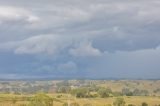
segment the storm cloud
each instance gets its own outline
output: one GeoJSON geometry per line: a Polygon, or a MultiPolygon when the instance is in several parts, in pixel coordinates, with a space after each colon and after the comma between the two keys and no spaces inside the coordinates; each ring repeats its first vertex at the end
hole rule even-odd
{"type": "Polygon", "coordinates": [[[4,1],[0,0],[0,62],[0,73],[6,76],[8,75],[13,76],[25,74],[27,76],[31,75],[36,77],[52,77],[56,76],[65,77],[79,77],[83,76],[90,77],[106,78],[110,77],[131,78],[129,77],[138,78],[143,77],[143,73],[148,73],[146,78],[160,78],[157,74],[160,68],[156,61],[159,61],[160,33],[159,26],[160,28],[160,2],[157,0],[153,1],[145,0],[113,0],[115,1],[107,0],[62,0],[58,1],[54,0],[33,0],[31,3],[24,0],[6,0],[4,1]],[[9,69],[7,66],[13,57],[14,58],[13,63],[9,69]],[[100,69],[104,75],[98,74],[100,69]],[[152,69],[155,74],[150,74],[152,69]],[[151,63],[146,63],[147,59],[151,63]],[[136,73],[132,76],[130,73],[136,73]],[[137,64],[141,61],[141,65],[137,64]],[[144,58],[137,58],[140,56],[144,58]],[[146,66],[152,68],[145,68],[146,66]],[[153,64],[155,60],[156,64],[153,64]]]}

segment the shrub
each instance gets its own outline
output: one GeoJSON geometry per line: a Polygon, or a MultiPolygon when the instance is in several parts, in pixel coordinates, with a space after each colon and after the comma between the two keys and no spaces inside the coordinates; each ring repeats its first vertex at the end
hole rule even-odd
{"type": "Polygon", "coordinates": [[[100,96],[100,97],[104,98],[109,97],[109,94],[112,93],[111,89],[101,88],[101,90],[100,88],[98,92],[100,96]]]}
{"type": "Polygon", "coordinates": [[[117,98],[113,103],[114,106],[125,106],[125,103],[124,98],[117,98]]]}
{"type": "Polygon", "coordinates": [[[143,101],[142,106],[148,106],[148,104],[144,102],[143,101]]]}
{"type": "Polygon", "coordinates": [[[128,96],[133,96],[133,93],[129,90],[131,89],[125,88],[122,89],[122,94],[128,96]]]}
{"type": "Polygon", "coordinates": [[[29,106],[53,106],[53,99],[47,95],[43,93],[39,93],[35,95],[31,100],[29,104],[29,106]]]}

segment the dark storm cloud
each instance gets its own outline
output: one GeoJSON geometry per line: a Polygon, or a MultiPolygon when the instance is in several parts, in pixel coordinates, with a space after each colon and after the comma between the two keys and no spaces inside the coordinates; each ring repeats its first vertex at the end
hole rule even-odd
{"type": "MultiPolygon", "coordinates": [[[[137,51],[150,50],[154,50],[155,52],[159,52],[160,38],[159,34],[160,32],[159,28],[160,24],[160,17],[159,13],[160,9],[160,2],[157,0],[153,1],[145,0],[113,0],[59,0],[61,1],[53,0],[33,0],[30,2],[23,0],[4,0],[0,0],[0,53],[9,53],[13,55],[13,57],[19,58],[26,58],[28,55],[31,60],[25,61],[21,61],[22,66],[17,63],[12,70],[6,68],[8,74],[11,73],[29,73],[34,74],[38,73],[43,75],[46,72],[50,73],[55,72],[58,74],[65,74],[64,71],[72,70],[69,73],[74,73],[82,73],[80,74],[88,73],[92,73],[92,71],[80,71],[83,70],[91,70],[94,63],[96,63],[97,59],[100,58],[102,62],[109,58],[104,54],[107,53],[117,56],[118,51],[130,53],[130,56],[124,58],[129,58],[136,54],[131,53],[137,51]],[[17,66],[20,71],[24,68],[28,68],[29,72],[17,71],[17,66]],[[37,63],[39,65],[35,66],[32,64],[26,65],[26,63],[37,63]],[[46,64],[44,63],[47,61],[51,61],[46,64]],[[24,57],[20,56],[25,55],[24,57]]],[[[2,59],[1,62],[5,61],[9,61],[9,58],[5,59],[2,59]]],[[[135,55],[140,55],[145,53],[139,52],[135,55]]],[[[106,70],[111,69],[107,67],[107,66],[102,69],[106,70]]],[[[142,67],[145,67],[146,63],[144,61],[142,67]]],[[[122,70],[122,74],[124,72],[121,67],[118,70],[122,70]]],[[[152,67],[157,65],[151,64],[152,67]]],[[[117,60],[113,56],[112,59],[117,60]]],[[[1,70],[5,70],[4,66],[1,70]]],[[[119,54],[117,58],[121,56],[119,54]]],[[[96,64],[100,64],[100,61],[96,64]]],[[[127,75],[121,75],[122,77],[127,75]]],[[[129,68],[124,68],[127,70],[129,68]]],[[[140,70],[141,68],[136,69],[140,70]]],[[[141,71],[142,73],[145,71],[141,71]]]]}

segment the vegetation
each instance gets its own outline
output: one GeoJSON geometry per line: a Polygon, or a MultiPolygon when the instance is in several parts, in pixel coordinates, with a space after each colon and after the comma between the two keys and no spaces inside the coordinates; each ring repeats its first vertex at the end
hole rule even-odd
{"type": "MultiPolygon", "coordinates": [[[[0,106],[160,106],[160,99],[158,95],[159,90],[158,87],[160,86],[154,86],[156,88],[152,89],[151,90],[151,85],[153,86],[153,83],[146,84],[149,82],[141,81],[107,81],[89,81],[80,80],[76,80],[72,81],[56,81],[52,83],[48,81],[48,85],[46,83],[42,82],[34,82],[34,84],[28,83],[23,83],[23,87],[28,85],[33,86],[39,86],[49,89],[47,88],[49,87],[44,87],[43,84],[47,86],[51,85],[54,87],[48,88],[52,90],[48,91],[44,90],[45,89],[38,88],[40,92],[46,92],[44,93],[35,93],[37,94],[26,93],[20,92],[17,88],[16,93],[9,90],[6,92],[2,92],[0,95],[0,106]],[[136,86],[132,86],[132,82],[133,83],[135,83],[133,85],[138,85],[136,86]],[[117,82],[119,86],[113,86],[117,84],[117,82]],[[143,87],[141,83],[144,83],[142,84],[146,87],[143,87]],[[140,84],[141,87],[139,87],[140,84]]],[[[12,86],[17,87],[15,86],[17,82],[13,82],[15,83],[2,83],[3,87],[11,85],[13,85],[9,87],[12,88],[12,86]]],[[[153,81],[153,82],[158,84],[160,82],[158,81],[153,81]]]]}
{"type": "Polygon", "coordinates": [[[144,102],[143,101],[142,106],[148,106],[148,104],[144,102]]]}
{"type": "Polygon", "coordinates": [[[35,95],[30,101],[29,105],[27,106],[53,106],[53,99],[47,95],[43,93],[39,93],[35,95]]]}
{"type": "Polygon", "coordinates": [[[134,106],[136,105],[130,104],[127,105],[130,106],[134,106]]]}
{"type": "Polygon", "coordinates": [[[124,98],[118,98],[113,102],[113,106],[125,106],[125,105],[126,101],[125,103],[124,98]]]}
{"type": "Polygon", "coordinates": [[[113,91],[109,88],[101,88],[98,90],[98,94],[99,92],[100,97],[104,98],[109,97],[112,92],[113,91]]]}

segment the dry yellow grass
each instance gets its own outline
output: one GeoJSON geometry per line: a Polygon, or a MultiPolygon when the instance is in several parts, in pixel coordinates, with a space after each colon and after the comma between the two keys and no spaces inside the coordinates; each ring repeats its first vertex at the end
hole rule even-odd
{"type": "MultiPolygon", "coordinates": [[[[89,103],[93,105],[94,106],[104,106],[108,104],[111,104],[112,105],[116,97],[104,98],[81,98],[83,99],[72,97],[69,99],[68,98],[68,96],[64,94],[60,94],[63,95],[65,95],[60,98],[56,98],[57,95],[61,95],[59,94],[55,94],[51,95],[51,94],[49,95],[53,97],[57,99],[54,102],[54,106],[62,106],[64,102],[65,103],[69,101],[67,100],[70,100],[71,104],[73,102],[79,103],[77,104],[81,104],[79,105],[82,106],[87,103],[89,103]]],[[[22,95],[6,94],[0,94],[0,106],[20,106],[22,104],[26,104],[29,102],[25,99],[23,100],[22,98],[26,97],[30,97],[33,95],[22,95]],[[17,98],[17,100],[14,104],[13,102],[13,98],[17,98]]],[[[133,104],[137,106],[139,106],[144,102],[145,102],[151,106],[155,106],[156,104],[160,104],[160,97],[148,96],[141,97],[135,96],[131,96],[133,97],[122,97],[125,99],[126,105],[127,106],[129,104],[133,104]]]]}
{"type": "MultiPolygon", "coordinates": [[[[107,81],[103,82],[105,83],[101,83],[101,80],[99,86],[111,88],[113,91],[120,91],[124,88],[130,88],[128,89],[133,90],[137,88],[141,90],[146,90],[150,92],[150,94],[154,95],[153,90],[158,89],[156,88],[160,88],[160,80],[116,80],[118,81],[114,80],[109,80],[107,81]]],[[[160,94],[156,94],[156,95],[160,95],[160,94]]]]}

